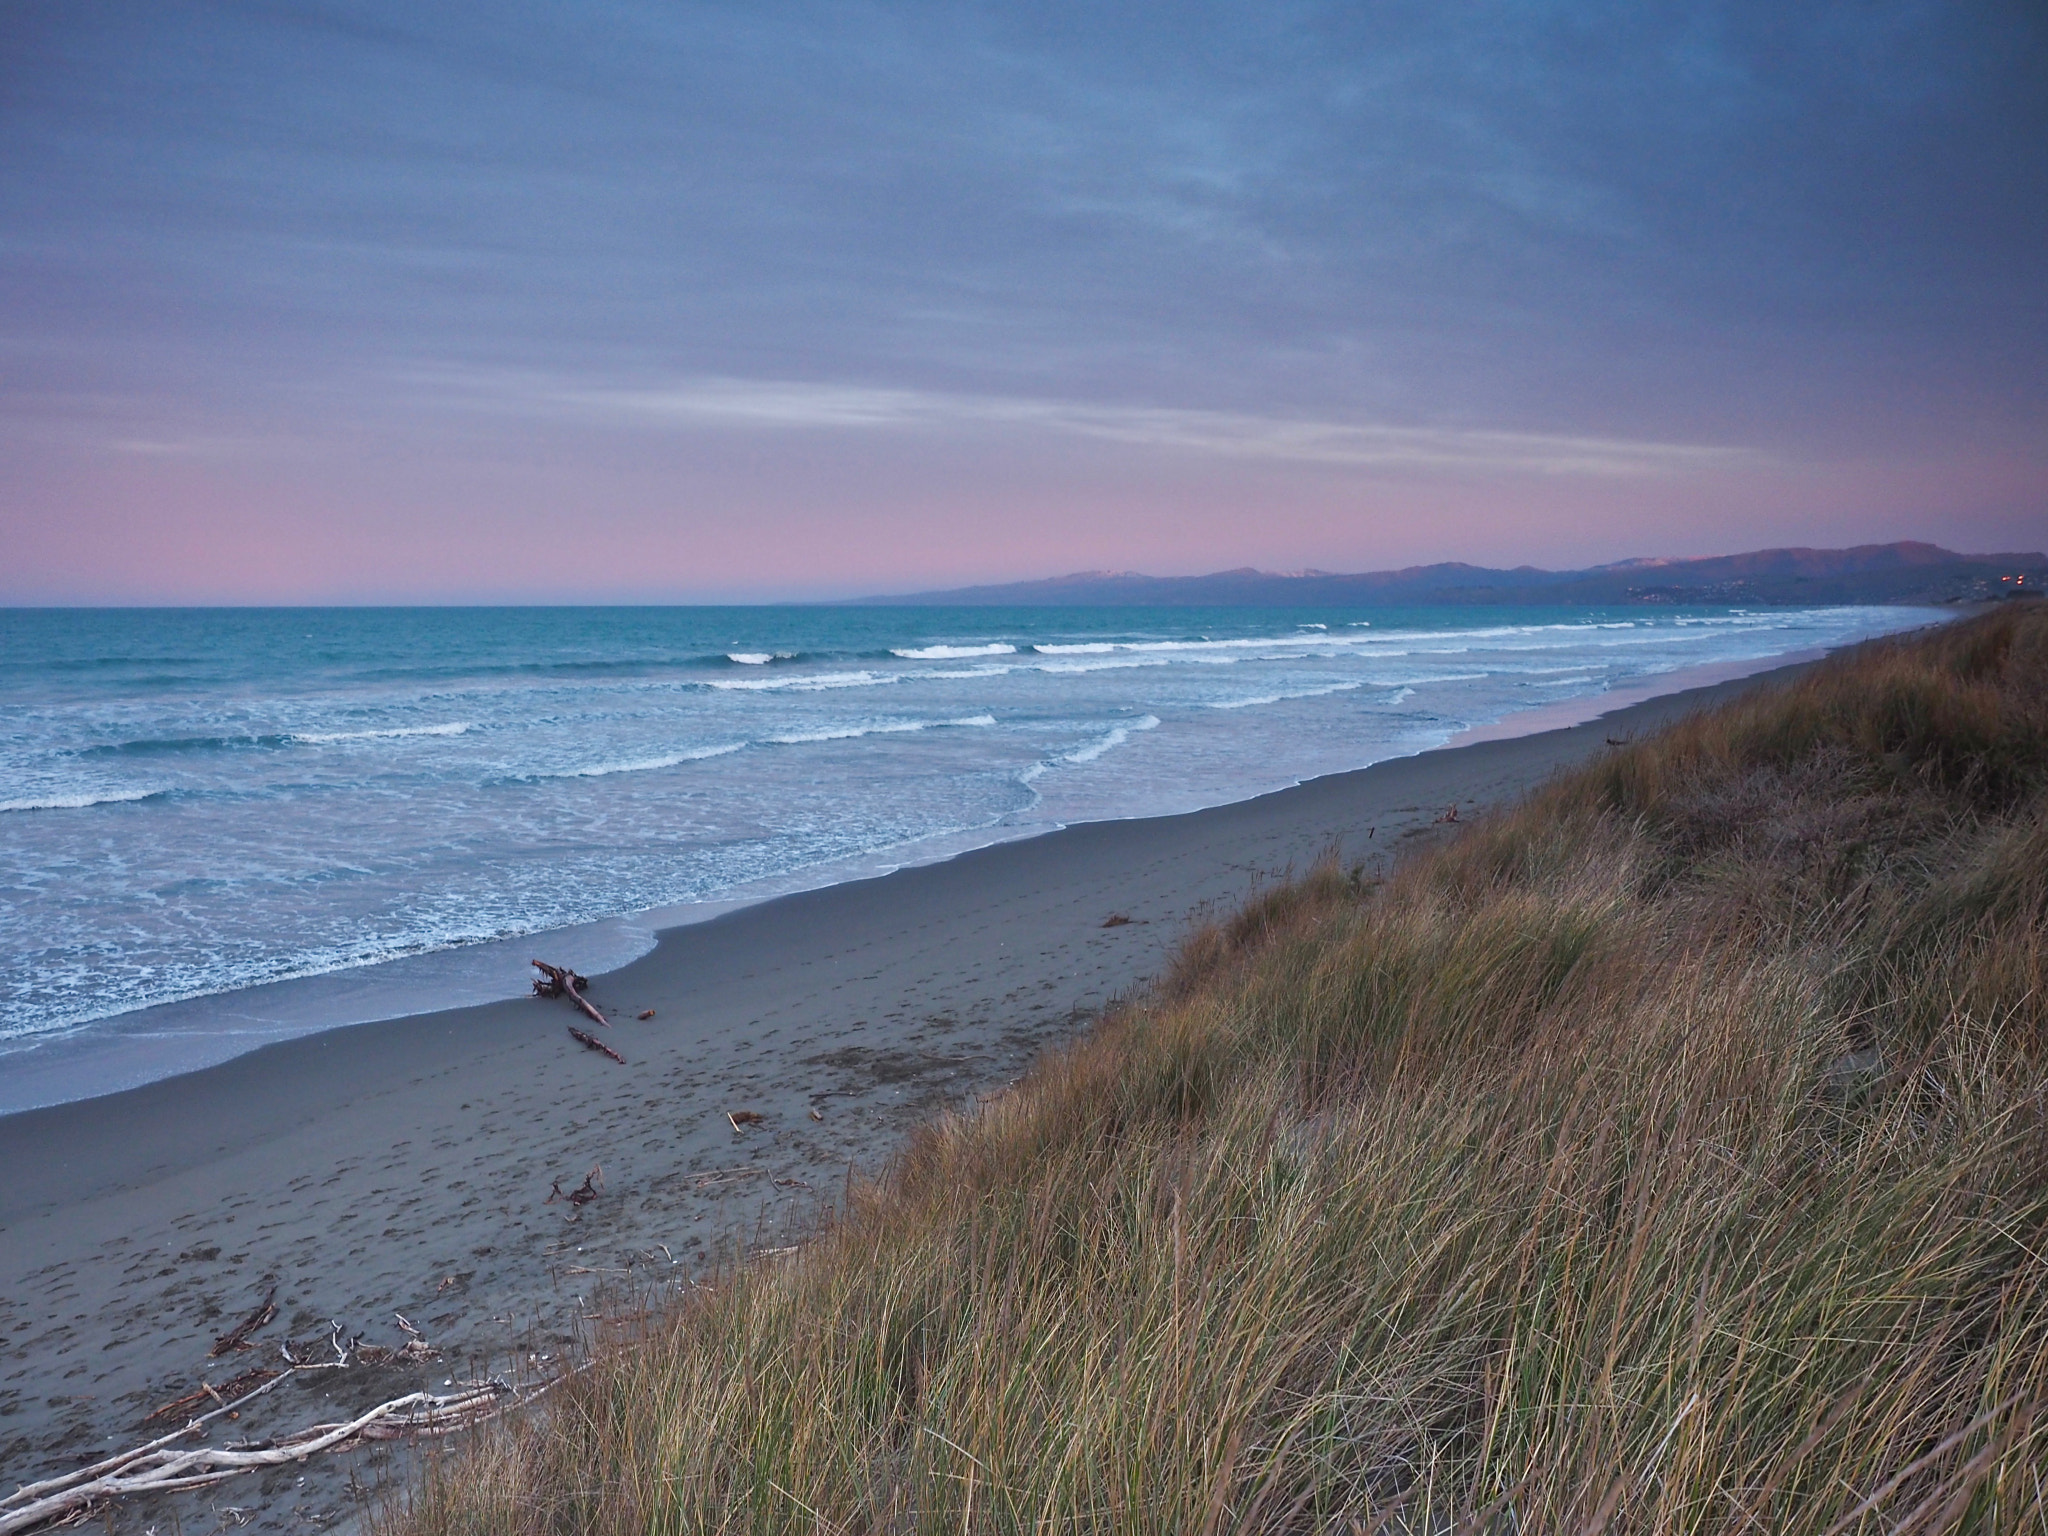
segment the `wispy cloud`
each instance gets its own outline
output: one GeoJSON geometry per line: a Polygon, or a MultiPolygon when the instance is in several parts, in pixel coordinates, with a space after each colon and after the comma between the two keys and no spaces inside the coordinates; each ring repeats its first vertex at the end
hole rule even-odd
{"type": "Polygon", "coordinates": [[[522,409],[574,414],[619,425],[694,430],[791,430],[896,433],[1020,429],[1124,444],[1168,454],[1370,469],[1622,478],[1680,474],[1754,461],[1762,456],[1748,448],[1482,429],[1414,427],[1191,408],[1156,407],[813,382],[700,378],[653,386],[610,386],[498,376],[463,375],[458,387],[522,409]]]}

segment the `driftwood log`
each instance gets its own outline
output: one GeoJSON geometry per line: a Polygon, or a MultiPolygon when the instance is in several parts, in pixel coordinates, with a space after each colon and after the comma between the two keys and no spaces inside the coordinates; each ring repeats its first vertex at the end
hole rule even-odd
{"type": "Polygon", "coordinates": [[[530,963],[543,974],[533,981],[533,994],[544,997],[567,997],[586,1015],[601,1026],[609,1027],[609,1020],[583,996],[581,989],[589,985],[588,979],[568,968],[554,966],[534,958],[530,963]]]}
{"type": "Polygon", "coordinates": [[[344,1368],[346,1361],[291,1367],[236,1398],[214,1398],[220,1405],[170,1433],[80,1469],[22,1487],[0,1499],[0,1536],[10,1536],[54,1523],[74,1521],[93,1508],[123,1497],[204,1487],[263,1468],[299,1462],[319,1453],[346,1450],[365,1441],[447,1435],[536,1400],[565,1378],[559,1376],[524,1392],[499,1379],[468,1383],[447,1394],[415,1392],[390,1400],[346,1421],[313,1425],[282,1437],[236,1445],[179,1445],[202,1432],[207,1423],[234,1414],[283,1382],[308,1372],[344,1368]]]}

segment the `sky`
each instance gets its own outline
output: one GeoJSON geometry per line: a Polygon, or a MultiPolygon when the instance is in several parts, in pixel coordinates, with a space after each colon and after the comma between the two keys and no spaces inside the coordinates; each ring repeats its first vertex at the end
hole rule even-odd
{"type": "Polygon", "coordinates": [[[826,598],[1096,570],[1375,569],[1446,559],[1565,568],[1629,557],[1920,538],[1975,552],[2042,548],[2048,534],[2048,14],[2036,0],[1682,5],[1521,0],[1259,5],[620,3],[196,3],[6,0],[0,46],[0,603],[735,601],[826,598]]]}

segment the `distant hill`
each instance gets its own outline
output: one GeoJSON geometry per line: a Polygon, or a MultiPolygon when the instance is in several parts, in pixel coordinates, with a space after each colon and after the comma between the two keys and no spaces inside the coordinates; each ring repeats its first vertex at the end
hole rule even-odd
{"type": "Polygon", "coordinates": [[[1401,604],[1533,604],[1734,603],[1813,605],[1860,603],[1953,603],[2048,590],[2048,556],[2042,553],[1960,554],[1928,543],[1908,541],[1835,550],[1787,548],[1705,558],[1635,559],[1574,571],[1549,571],[1530,566],[1496,569],[1456,562],[1350,575],[1311,570],[1283,574],[1246,568],[1190,577],[1155,577],[1133,572],[1086,572],[1041,580],[864,599],[865,603],[984,606],[1355,606],[1401,604]]]}

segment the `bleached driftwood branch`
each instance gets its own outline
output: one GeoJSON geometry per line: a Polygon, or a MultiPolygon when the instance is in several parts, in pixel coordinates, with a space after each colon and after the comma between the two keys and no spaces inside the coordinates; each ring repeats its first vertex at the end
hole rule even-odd
{"type": "Polygon", "coordinates": [[[179,1447],[212,1421],[236,1412],[294,1376],[345,1367],[347,1358],[323,1364],[296,1364],[255,1388],[163,1436],[76,1471],[22,1487],[0,1500],[0,1536],[10,1536],[79,1515],[93,1506],[119,1498],[203,1487],[254,1471],[349,1448],[366,1440],[446,1436],[536,1400],[566,1377],[558,1376],[524,1393],[502,1380],[469,1383],[449,1394],[416,1392],[382,1403],[347,1421],[312,1425],[281,1438],[221,1446],[179,1447]]]}

